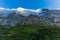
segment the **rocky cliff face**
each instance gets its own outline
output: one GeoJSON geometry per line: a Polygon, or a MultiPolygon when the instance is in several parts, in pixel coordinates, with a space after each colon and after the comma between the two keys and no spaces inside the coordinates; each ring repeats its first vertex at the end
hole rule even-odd
{"type": "MultiPolygon", "coordinates": [[[[5,12],[5,13],[8,13],[8,15],[7,16],[4,16],[5,14],[4,15],[0,15],[0,23],[1,25],[16,25],[16,24],[20,24],[20,25],[36,25],[37,24],[37,25],[40,25],[40,24],[48,24],[48,23],[54,23],[56,21],[57,22],[57,21],[59,22],[60,19],[60,16],[57,15],[60,15],[60,13],[59,10],[48,10],[48,9],[43,9],[41,13],[38,13],[38,14],[36,12],[27,11],[27,13],[25,12],[25,14],[30,14],[28,16],[25,16],[25,15],[21,15],[21,12],[18,12],[15,10],[11,12],[11,11],[5,12]],[[57,18],[58,17],[58,18],[57,18]]],[[[4,12],[3,12],[4,13],[4,12]]],[[[2,13],[1,13],[2,14],[2,13]]]]}

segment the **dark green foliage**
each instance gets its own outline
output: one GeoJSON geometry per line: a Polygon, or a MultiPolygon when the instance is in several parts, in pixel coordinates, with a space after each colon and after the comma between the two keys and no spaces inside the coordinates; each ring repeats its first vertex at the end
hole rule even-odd
{"type": "Polygon", "coordinates": [[[57,40],[58,36],[58,30],[55,29],[57,28],[43,28],[45,29],[41,29],[36,32],[32,34],[32,37],[35,37],[32,39],[41,40],[57,40]]]}
{"type": "Polygon", "coordinates": [[[59,38],[57,37],[60,37],[59,34],[60,36],[60,28],[51,26],[43,26],[31,25],[17,25],[8,29],[5,29],[4,27],[5,32],[4,30],[4,34],[3,32],[1,36],[0,35],[0,40],[58,40],[59,38]]]}

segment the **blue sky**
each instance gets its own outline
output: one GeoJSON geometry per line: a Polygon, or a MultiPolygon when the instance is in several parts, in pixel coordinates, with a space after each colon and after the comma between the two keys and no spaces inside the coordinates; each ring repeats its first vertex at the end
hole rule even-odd
{"type": "Polygon", "coordinates": [[[16,8],[21,7],[25,8],[32,9],[45,8],[60,8],[60,0],[0,0],[0,7],[9,8],[16,8]]]}

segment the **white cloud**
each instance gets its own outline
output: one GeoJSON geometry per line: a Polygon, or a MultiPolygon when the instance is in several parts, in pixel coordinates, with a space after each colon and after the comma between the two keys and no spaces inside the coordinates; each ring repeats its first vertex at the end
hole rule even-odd
{"type": "Polygon", "coordinates": [[[60,10],[60,8],[55,8],[56,10],[60,10]]]}
{"type": "Polygon", "coordinates": [[[40,13],[41,11],[41,9],[39,9],[35,10],[36,13],[40,13]]]}
{"type": "Polygon", "coordinates": [[[5,10],[5,8],[0,7],[0,10],[5,10]]]}
{"type": "Polygon", "coordinates": [[[35,9],[28,9],[20,7],[16,9],[18,10],[16,11],[20,12],[20,14],[24,15],[28,16],[27,15],[36,13],[37,14],[41,12],[41,9],[33,10],[35,9]]]}
{"type": "Polygon", "coordinates": [[[35,9],[28,9],[20,7],[18,8],[17,9],[17,10],[23,12],[21,11],[25,12],[23,11],[28,11],[37,12],[37,13],[41,12],[41,9],[33,10],[35,9]]]}
{"type": "Polygon", "coordinates": [[[53,8],[50,10],[60,10],[60,8],[53,8]]]}
{"type": "Polygon", "coordinates": [[[4,8],[0,7],[0,10],[13,10],[14,11],[15,10],[19,13],[23,15],[28,15],[35,12],[37,14],[41,12],[41,9],[33,10],[35,9],[28,9],[20,7],[18,8],[11,8],[13,9],[8,8],[4,8]]]}

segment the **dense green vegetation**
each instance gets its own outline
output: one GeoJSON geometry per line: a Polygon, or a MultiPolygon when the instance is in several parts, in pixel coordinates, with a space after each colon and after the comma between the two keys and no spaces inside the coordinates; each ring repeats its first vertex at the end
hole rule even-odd
{"type": "Polygon", "coordinates": [[[6,28],[2,26],[0,28],[0,40],[60,40],[59,38],[60,36],[60,28],[59,27],[51,26],[40,26],[34,25],[36,26],[32,25],[18,25],[8,28],[6,28]]]}

